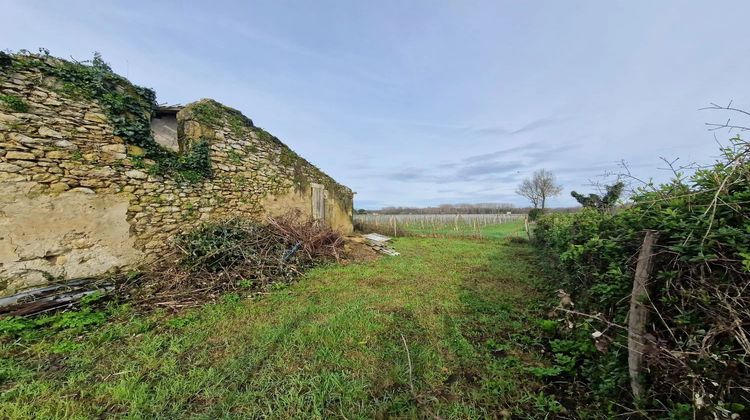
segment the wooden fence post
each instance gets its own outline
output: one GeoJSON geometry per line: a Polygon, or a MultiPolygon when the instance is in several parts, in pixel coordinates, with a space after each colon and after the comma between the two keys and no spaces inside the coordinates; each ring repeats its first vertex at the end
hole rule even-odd
{"type": "Polygon", "coordinates": [[[524,227],[527,234],[528,239],[531,240],[531,236],[530,232],[528,215],[526,215],[524,219],[524,227]]]}
{"type": "Polygon", "coordinates": [[[648,300],[648,285],[653,265],[653,248],[658,237],[658,232],[653,230],[646,230],[642,246],[638,257],[630,303],[630,309],[628,317],[628,363],[631,387],[636,402],[644,396],[644,388],[642,374],[645,344],[644,337],[649,315],[649,310],[646,304],[648,300]]]}

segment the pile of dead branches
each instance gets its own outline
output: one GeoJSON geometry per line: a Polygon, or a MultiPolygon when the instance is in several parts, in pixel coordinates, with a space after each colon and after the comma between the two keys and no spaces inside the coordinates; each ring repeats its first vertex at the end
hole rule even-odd
{"type": "Polygon", "coordinates": [[[295,210],[277,218],[270,217],[267,219],[268,225],[276,234],[281,236],[287,240],[299,245],[298,247],[310,260],[314,260],[322,258],[333,258],[339,260],[344,241],[340,234],[334,231],[324,223],[307,218],[303,218],[299,210],[295,210]]]}
{"type": "Polygon", "coordinates": [[[205,301],[224,291],[240,290],[249,292],[263,290],[273,283],[290,283],[300,276],[306,269],[326,261],[338,260],[343,246],[343,238],[325,224],[303,218],[299,212],[291,212],[280,217],[267,219],[267,224],[241,219],[237,219],[208,223],[193,231],[175,238],[173,251],[140,277],[122,287],[130,289],[129,294],[137,294],[139,302],[174,307],[187,306],[205,301]]]}

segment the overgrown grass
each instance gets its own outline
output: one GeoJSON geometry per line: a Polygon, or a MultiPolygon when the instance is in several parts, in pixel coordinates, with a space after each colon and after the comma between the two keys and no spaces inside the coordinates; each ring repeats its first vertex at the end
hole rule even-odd
{"type": "Polygon", "coordinates": [[[0,418],[125,416],[155,418],[180,418],[259,417],[290,418],[420,416],[459,418],[496,417],[510,413],[529,418],[560,410],[560,406],[545,393],[534,372],[547,366],[540,355],[545,335],[539,315],[542,311],[536,285],[539,278],[528,245],[504,240],[483,241],[456,239],[398,238],[394,245],[403,256],[344,266],[332,265],[312,270],[293,286],[284,286],[260,298],[245,299],[239,294],[227,294],[219,302],[174,315],[158,311],[147,316],[134,313],[128,306],[112,306],[105,311],[109,318],[105,324],[56,329],[46,327],[4,336],[0,350],[0,418]]]}

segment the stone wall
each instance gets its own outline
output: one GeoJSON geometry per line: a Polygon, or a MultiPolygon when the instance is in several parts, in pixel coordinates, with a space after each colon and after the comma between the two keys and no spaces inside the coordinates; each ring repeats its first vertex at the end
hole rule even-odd
{"type": "Polygon", "coordinates": [[[323,184],[327,198],[325,220],[342,233],[351,232],[352,192],[323,173],[237,111],[210,100],[202,100],[187,106],[177,114],[180,154],[175,161],[185,158],[199,142],[207,143],[211,174],[206,177],[187,177],[159,170],[158,156],[113,134],[114,125],[99,101],[68,94],[69,89],[38,66],[0,66],[0,295],[57,280],[98,276],[114,270],[127,270],[162,256],[174,234],[190,230],[205,221],[236,217],[262,220],[265,216],[283,213],[295,207],[308,217],[312,214],[312,184],[323,184]]]}

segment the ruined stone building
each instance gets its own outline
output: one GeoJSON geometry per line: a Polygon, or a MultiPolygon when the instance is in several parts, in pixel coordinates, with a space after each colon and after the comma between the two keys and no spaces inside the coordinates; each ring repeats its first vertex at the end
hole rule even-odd
{"type": "Polygon", "coordinates": [[[98,57],[90,64],[73,63],[43,55],[11,55],[0,53],[0,295],[7,295],[28,287],[70,279],[94,277],[118,270],[128,270],[158,258],[169,245],[170,239],[207,221],[236,217],[259,219],[297,209],[306,216],[321,220],[344,234],[352,230],[352,191],[329,177],[237,111],[206,98],[183,107],[156,107],[154,92],[136,86],[114,73],[98,57]]]}

